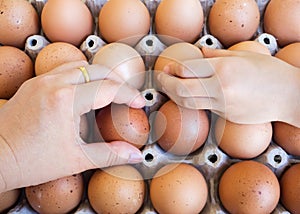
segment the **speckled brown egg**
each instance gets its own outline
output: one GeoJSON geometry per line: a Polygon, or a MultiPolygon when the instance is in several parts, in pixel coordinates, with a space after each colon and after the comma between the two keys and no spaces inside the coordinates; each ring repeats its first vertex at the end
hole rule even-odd
{"type": "Polygon", "coordinates": [[[65,42],[55,42],[49,44],[42,49],[38,54],[35,61],[35,71],[36,75],[40,75],[48,72],[54,68],[64,63],[81,60],[87,60],[86,56],[83,53],[80,49],[73,45],[65,42]]]}
{"type": "Polygon", "coordinates": [[[39,17],[35,9],[28,0],[1,0],[0,3],[0,44],[5,45],[12,46],[23,49],[25,45],[26,39],[30,36],[39,33],[40,29],[40,24],[39,17]]]}
{"type": "Polygon", "coordinates": [[[46,183],[34,186],[26,187],[25,190],[26,197],[29,203],[33,209],[39,213],[48,214],[58,214],[67,213],[71,211],[78,206],[81,200],[83,195],[84,187],[83,178],[81,174],[70,176],[51,181],[46,183]]]}
{"type": "Polygon", "coordinates": [[[120,214],[137,213],[144,201],[145,193],[145,184],[142,176],[137,169],[130,165],[120,165],[106,168],[102,170],[98,169],[92,176],[88,184],[88,198],[91,205],[94,210],[98,213],[118,213],[120,214]]]}
{"type": "Polygon", "coordinates": [[[294,42],[296,43],[292,43],[280,49],[279,50],[274,56],[292,65],[300,68],[300,42],[294,42]]]}
{"type": "Polygon", "coordinates": [[[300,175],[299,177],[300,171],[300,165],[299,163],[297,164],[291,165],[283,174],[280,179],[281,195],[280,199],[285,208],[290,212],[294,214],[299,214],[300,212],[300,196],[299,198],[300,192],[300,175]]]}
{"type": "Polygon", "coordinates": [[[169,100],[160,107],[155,117],[153,125],[153,131],[158,144],[166,151],[178,155],[187,155],[195,151],[202,146],[205,142],[207,138],[209,130],[209,120],[207,114],[204,110],[200,110],[188,109],[180,106],[175,103],[171,100],[169,100]]]}
{"type": "Polygon", "coordinates": [[[226,47],[232,46],[234,44],[243,41],[250,40],[255,34],[258,28],[260,21],[260,14],[258,6],[255,0],[217,0],[213,5],[209,13],[208,20],[208,25],[210,33],[214,36],[226,47]]]}
{"type": "Polygon", "coordinates": [[[2,213],[6,213],[3,211],[6,211],[14,205],[15,205],[19,198],[21,193],[20,189],[16,189],[1,193],[0,194],[0,212],[2,213]]]}
{"type": "Polygon", "coordinates": [[[129,107],[126,105],[113,103],[101,109],[96,115],[96,119],[100,134],[104,140],[109,142],[112,141],[122,140],[132,144],[138,148],[140,148],[146,144],[150,130],[149,122],[146,114],[143,109],[138,109],[129,107]]]}
{"type": "Polygon", "coordinates": [[[170,45],[176,42],[181,41],[192,43],[194,43],[201,35],[204,23],[204,18],[203,9],[201,4],[199,0],[165,0],[161,1],[157,8],[155,15],[155,20],[154,22],[155,26],[155,30],[162,42],[169,46],[170,45]]]}
{"type": "Polygon", "coordinates": [[[248,160],[235,163],[225,170],[225,171],[221,176],[219,183],[218,191],[221,203],[229,213],[260,214],[271,213],[276,207],[278,203],[280,195],[280,189],[279,182],[275,174],[265,165],[259,162],[251,160],[248,160]]]}
{"type": "Polygon", "coordinates": [[[0,46],[0,68],[1,66],[0,75],[0,99],[7,99],[11,98],[23,83],[34,76],[33,63],[29,56],[24,52],[17,48],[10,46],[0,46]]]}
{"type": "Polygon", "coordinates": [[[200,213],[204,207],[206,203],[208,194],[208,189],[206,181],[204,177],[200,171],[192,165],[187,164],[183,163],[177,164],[169,164],[164,166],[157,171],[150,183],[150,198],[153,205],[155,209],[158,213],[187,214],[191,214],[200,213]]]}
{"type": "Polygon", "coordinates": [[[271,34],[276,38],[278,43],[281,48],[291,43],[296,42],[300,42],[300,27],[299,29],[300,21],[300,1],[296,0],[270,0],[265,10],[263,19],[263,23],[265,32],[271,34]]]}

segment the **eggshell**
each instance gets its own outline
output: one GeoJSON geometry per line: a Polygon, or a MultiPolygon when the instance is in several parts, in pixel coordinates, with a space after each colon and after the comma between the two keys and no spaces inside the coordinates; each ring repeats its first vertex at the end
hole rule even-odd
{"type": "Polygon", "coordinates": [[[300,163],[292,165],[292,166],[287,168],[287,169],[283,174],[280,179],[281,193],[281,202],[287,210],[291,213],[295,214],[299,214],[300,212],[300,196],[299,198],[300,192],[300,176],[299,178],[300,170],[300,163]]]}
{"type": "Polygon", "coordinates": [[[21,193],[20,189],[14,189],[9,191],[0,193],[0,212],[2,213],[6,213],[3,211],[6,211],[14,205],[15,205],[19,198],[21,193]]]}
{"type": "Polygon", "coordinates": [[[271,55],[271,53],[269,49],[264,45],[257,41],[256,41],[248,40],[250,41],[245,41],[239,42],[229,47],[228,50],[245,51],[249,51],[262,54],[271,55]]]}
{"type": "Polygon", "coordinates": [[[182,163],[177,164],[170,164],[166,165],[160,169],[156,173],[151,181],[150,186],[150,198],[153,205],[155,209],[158,213],[166,213],[179,214],[183,213],[188,214],[200,213],[200,212],[204,207],[206,203],[208,194],[208,189],[205,178],[200,171],[193,166],[188,164],[182,163]]]}
{"type": "Polygon", "coordinates": [[[220,199],[222,204],[229,213],[239,213],[250,214],[257,213],[255,214],[271,213],[276,207],[279,200],[280,192],[280,188],[278,180],[276,176],[268,167],[261,163],[251,160],[247,160],[236,163],[227,168],[221,176],[218,189],[220,199]]]}
{"type": "Polygon", "coordinates": [[[248,159],[256,157],[261,154],[266,150],[270,143],[272,138],[272,127],[271,123],[255,124],[241,124],[233,123],[229,121],[222,119],[224,118],[219,117],[215,124],[215,137],[219,147],[232,158],[248,159]]]}
{"type": "Polygon", "coordinates": [[[203,9],[201,4],[199,0],[162,0],[158,6],[155,15],[155,30],[162,42],[169,46],[175,42],[182,41],[186,42],[193,43],[200,37],[204,24],[204,18],[203,9]]]}
{"type": "Polygon", "coordinates": [[[229,47],[236,43],[243,41],[250,40],[255,34],[258,28],[260,21],[260,14],[258,6],[255,0],[217,0],[213,5],[209,13],[208,20],[208,26],[210,33],[218,39],[225,47],[229,47]]]}
{"type": "Polygon", "coordinates": [[[48,39],[52,42],[67,42],[79,47],[88,35],[92,34],[94,26],[93,18],[91,13],[89,9],[82,0],[48,0],[44,6],[41,15],[41,23],[43,31],[48,39]]]}
{"type": "Polygon", "coordinates": [[[290,0],[270,0],[265,10],[263,19],[263,23],[265,32],[271,34],[276,38],[278,43],[281,48],[291,43],[296,42],[300,42],[300,27],[299,29],[300,21],[300,1],[290,0]]]}
{"type": "Polygon", "coordinates": [[[129,0],[123,1],[115,0],[107,1],[99,12],[98,21],[100,36],[104,38],[108,43],[115,42],[123,42],[131,46],[133,46],[144,36],[149,32],[150,28],[150,16],[149,12],[147,8],[142,1],[138,0],[129,0]]]}
{"type": "Polygon", "coordinates": [[[120,165],[106,168],[102,170],[97,169],[90,179],[88,186],[88,198],[91,205],[94,210],[98,213],[117,213],[121,214],[132,213],[136,213],[142,205],[144,201],[145,193],[145,184],[142,176],[139,171],[132,166],[128,165],[120,165]]]}
{"type": "Polygon", "coordinates": [[[106,45],[99,49],[97,53],[94,56],[92,63],[95,64],[100,64],[112,69],[112,71],[117,73],[122,79],[135,88],[140,89],[144,85],[145,77],[145,67],[143,59],[140,55],[135,49],[128,45],[121,43],[115,42],[106,45]]]}
{"type": "Polygon", "coordinates": [[[0,3],[0,44],[5,45],[12,46],[23,49],[25,45],[26,39],[30,36],[39,33],[40,29],[40,24],[39,17],[35,9],[29,1],[23,0],[1,0],[0,3]]]}
{"type": "Polygon", "coordinates": [[[198,110],[188,109],[177,105],[171,100],[169,100],[160,107],[154,121],[153,126],[153,131],[157,140],[157,142],[164,150],[177,155],[187,155],[193,152],[202,146],[205,142],[207,138],[209,130],[209,120],[207,115],[204,110],[198,110]]]}
{"type": "Polygon", "coordinates": [[[70,176],[51,181],[46,183],[34,186],[26,187],[25,190],[26,197],[29,203],[33,209],[39,213],[48,214],[54,214],[67,213],[71,211],[78,206],[82,198],[84,189],[83,178],[81,174],[70,176]]]}
{"type": "Polygon", "coordinates": [[[0,46],[0,68],[1,66],[0,75],[0,99],[7,99],[11,98],[23,83],[34,76],[33,63],[29,56],[24,52],[17,48],[12,46],[0,46]]]}
{"type": "Polygon", "coordinates": [[[279,50],[274,56],[292,65],[300,68],[300,42],[294,42],[296,43],[292,43],[280,49],[279,50]]]}
{"type": "Polygon", "coordinates": [[[83,60],[87,60],[86,56],[81,51],[80,49],[73,45],[65,42],[55,42],[49,44],[42,49],[38,54],[35,61],[35,73],[37,76],[48,72],[56,67],[65,63],[74,61],[83,60]]]}
{"type": "Polygon", "coordinates": [[[104,140],[109,142],[111,141],[122,140],[126,141],[139,148],[146,144],[150,130],[149,122],[146,114],[143,109],[137,109],[126,106],[128,105],[118,104],[113,103],[101,109],[96,116],[96,121],[101,135],[104,140]]]}

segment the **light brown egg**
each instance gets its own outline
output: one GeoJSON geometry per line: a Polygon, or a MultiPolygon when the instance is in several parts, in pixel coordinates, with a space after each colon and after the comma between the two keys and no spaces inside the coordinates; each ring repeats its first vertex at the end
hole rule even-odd
{"type": "Polygon", "coordinates": [[[117,213],[121,214],[132,213],[132,214],[137,212],[143,204],[146,190],[145,184],[142,176],[137,169],[130,165],[120,165],[106,168],[102,170],[98,169],[92,176],[88,184],[88,198],[91,205],[94,210],[98,213],[117,213]]]}
{"type": "Polygon", "coordinates": [[[192,165],[187,164],[183,163],[177,164],[170,164],[166,165],[160,169],[156,173],[151,181],[150,186],[150,198],[153,205],[155,209],[158,213],[187,214],[191,214],[200,213],[204,207],[206,203],[208,194],[208,189],[206,181],[204,177],[200,171],[192,165]]]}
{"type": "Polygon", "coordinates": [[[292,65],[300,68],[300,42],[294,42],[296,43],[292,43],[280,49],[279,50],[274,56],[292,65]]]}
{"type": "Polygon", "coordinates": [[[266,150],[270,143],[272,138],[272,127],[271,123],[255,124],[241,124],[233,123],[229,121],[222,119],[224,118],[219,117],[215,124],[215,130],[214,130],[216,141],[221,149],[231,157],[233,158],[248,159],[256,157],[261,154],[266,150]]]}
{"type": "Polygon", "coordinates": [[[2,213],[6,213],[3,211],[6,211],[12,207],[12,206],[16,204],[20,196],[21,192],[21,190],[19,189],[16,189],[1,193],[0,194],[0,212],[2,213]]]}
{"type": "Polygon", "coordinates": [[[218,190],[220,199],[222,204],[229,213],[260,214],[271,213],[276,207],[278,203],[280,195],[280,188],[278,180],[275,174],[265,165],[261,163],[251,160],[247,160],[236,163],[232,165],[222,174],[219,184],[218,190]]]}
{"type": "Polygon", "coordinates": [[[4,99],[0,99],[0,108],[9,100],[4,99]]]}
{"type": "Polygon", "coordinates": [[[123,1],[115,0],[111,0],[106,2],[99,12],[98,22],[100,35],[102,37],[109,43],[114,42],[123,42],[131,46],[133,46],[144,36],[149,32],[150,28],[150,16],[149,12],[147,8],[142,1],[138,0],[129,0],[123,1]]]}
{"type": "Polygon", "coordinates": [[[204,110],[197,110],[189,109],[179,106],[171,100],[169,100],[160,107],[158,111],[154,120],[153,127],[153,131],[158,144],[166,151],[178,155],[187,155],[195,151],[202,146],[205,142],[207,138],[209,130],[209,120],[207,114],[204,110]]]}
{"type": "Polygon", "coordinates": [[[96,120],[99,130],[100,134],[104,140],[109,142],[112,141],[122,140],[126,141],[139,148],[143,147],[147,142],[150,130],[149,122],[146,114],[143,109],[137,109],[126,106],[128,105],[118,104],[113,103],[101,109],[96,116],[96,120]]]}
{"type": "Polygon", "coordinates": [[[250,40],[248,41],[243,41],[235,44],[229,47],[228,50],[246,51],[249,51],[262,54],[271,55],[271,53],[269,49],[264,45],[257,41],[250,40]]]}
{"type": "Polygon", "coordinates": [[[39,17],[35,9],[28,0],[1,0],[0,3],[0,44],[5,45],[12,46],[23,49],[27,38],[32,35],[40,33],[40,24],[39,17]]]}
{"type": "Polygon", "coordinates": [[[116,42],[112,43],[106,45],[99,49],[99,50],[94,56],[92,64],[100,64],[105,66],[109,68],[114,72],[118,74],[121,78],[129,84],[138,89],[139,89],[144,85],[145,77],[145,67],[143,59],[140,55],[135,49],[130,46],[126,44],[116,42]]]}
{"type": "Polygon", "coordinates": [[[260,14],[258,6],[255,0],[217,0],[213,5],[209,13],[208,20],[208,25],[210,33],[218,39],[225,47],[229,47],[236,43],[243,41],[250,40],[255,34],[258,28],[260,21],[260,14]]]}
{"type": "Polygon", "coordinates": [[[23,83],[27,80],[33,77],[34,75],[33,63],[29,56],[24,52],[17,48],[12,46],[0,46],[0,68],[1,66],[0,75],[0,99],[7,99],[11,98],[23,83]]]}
{"type": "Polygon", "coordinates": [[[281,202],[288,211],[294,214],[299,214],[300,212],[300,196],[299,198],[300,192],[300,175],[299,177],[300,171],[300,165],[299,163],[291,166],[284,172],[280,179],[281,193],[281,202]]]}
{"type": "Polygon", "coordinates": [[[48,214],[56,214],[67,213],[71,211],[78,206],[81,200],[83,195],[84,187],[83,178],[81,174],[70,176],[51,181],[46,183],[34,186],[26,187],[25,190],[26,197],[29,203],[33,209],[39,213],[48,214]]]}
{"type": "Polygon", "coordinates": [[[299,29],[300,21],[300,2],[293,0],[270,0],[265,10],[263,19],[264,21],[263,23],[265,32],[271,34],[276,38],[278,43],[281,48],[291,43],[296,42],[300,42],[300,27],[299,29]]]}
{"type": "Polygon", "coordinates": [[[186,1],[178,0],[165,0],[161,1],[157,8],[155,15],[155,20],[154,22],[155,26],[155,30],[162,42],[168,46],[176,42],[182,41],[192,43],[194,43],[201,35],[204,24],[204,18],[203,9],[201,4],[199,0],[184,0],[186,1]]]}
{"type": "Polygon", "coordinates": [[[80,49],[73,45],[65,42],[55,42],[49,44],[42,49],[38,54],[35,61],[35,71],[36,75],[40,75],[48,72],[56,67],[65,63],[74,61],[83,60],[87,60],[86,56],[83,53],[80,49]]]}
{"type": "Polygon", "coordinates": [[[91,13],[89,9],[82,0],[48,0],[44,6],[41,15],[41,21],[42,29],[48,39],[52,42],[67,42],[79,47],[88,35],[92,34],[94,26],[93,18],[91,13]]]}

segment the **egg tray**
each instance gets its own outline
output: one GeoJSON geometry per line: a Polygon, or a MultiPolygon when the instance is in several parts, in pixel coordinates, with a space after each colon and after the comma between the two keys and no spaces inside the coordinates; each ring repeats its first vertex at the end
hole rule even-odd
{"type": "MultiPolygon", "coordinates": [[[[146,145],[142,150],[144,159],[142,163],[133,165],[140,171],[144,178],[147,185],[144,203],[138,213],[156,214],[149,197],[149,185],[154,174],[163,166],[170,163],[179,163],[183,162],[195,166],[204,176],[207,182],[209,192],[207,202],[201,213],[227,213],[225,209],[223,208],[218,195],[218,185],[220,177],[227,168],[234,163],[241,160],[231,158],[218,148],[214,134],[214,125],[217,115],[207,111],[210,119],[210,129],[208,137],[204,145],[193,153],[184,157],[173,155],[162,150],[151,134],[146,145]]],[[[152,116],[168,98],[155,89],[155,83],[152,68],[155,62],[156,58],[166,47],[158,38],[155,34],[155,29],[153,21],[153,17],[160,0],[142,0],[148,8],[152,18],[152,24],[148,35],[142,38],[138,44],[134,47],[140,54],[144,60],[146,68],[146,75],[145,84],[141,91],[144,96],[146,101],[146,105],[144,109],[149,118],[149,122],[151,123],[152,116]]],[[[268,166],[275,174],[279,178],[286,167],[292,164],[300,162],[300,158],[288,154],[280,147],[271,140],[269,147],[259,156],[253,159],[268,166]]],[[[86,0],[85,3],[93,14],[95,23],[95,33],[87,37],[80,47],[81,51],[86,55],[87,59],[91,62],[94,55],[100,48],[106,44],[99,34],[97,27],[97,17],[100,10],[107,0],[86,0]]],[[[214,2],[213,0],[199,0],[204,10],[205,22],[203,31],[195,45],[199,47],[206,46],[213,48],[222,48],[222,45],[216,38],[209,34],[206,22],[209,11],[214,2]]],[[[41,30],[40,34],[28,37],[25,47],[25,51],[34,61],[39,51],[49,43],[41,30]]],[[[263,19],[253,39],[262,43],[268,47],[272,54],[279,50],[275,39],[272,35],[264,33],[262,27],[263,19]]],[[[27,201],[23,190],[16,205],[7,212],[10,213],[18,213],[27,214],[36,213],[30,206],[27,201]]],[[[90,205],[85,191],[82,201],[73,213],[95,213],[90,205]]],[[[40,15],[46,0],[28,0],[36,9],[40,15]]],[[[279,214],[290,213],[279,203],[272,214],[279,214]]],[[[268,0],[256,0],[261,13],[261,18],[268,0]]],[[[82,172],[87,183],[90,175],[93,170],[82,172]]]]}

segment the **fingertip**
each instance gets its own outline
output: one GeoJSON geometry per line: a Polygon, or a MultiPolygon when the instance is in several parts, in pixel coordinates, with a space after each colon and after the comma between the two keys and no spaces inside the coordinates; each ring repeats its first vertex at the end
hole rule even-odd
{"type": "Polygon", "coordinates": [[[132,102],[129,103],[129,106],[135,108],[143,108],[146,104],[146,102],[144,98],[140,93],[139,95],[134,98],[132,102]]]}

